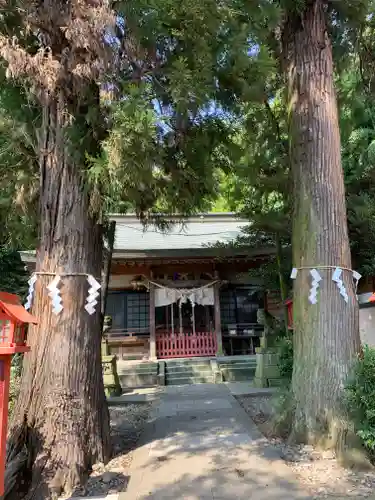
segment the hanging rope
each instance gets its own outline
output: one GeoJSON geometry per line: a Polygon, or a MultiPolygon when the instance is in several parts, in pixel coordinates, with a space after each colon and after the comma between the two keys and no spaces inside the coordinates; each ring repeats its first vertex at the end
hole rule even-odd
{"type": "Polygon", "coordinates": [[[336,283],[339,291],[346,303],[349,303],[349,298],[342,276],[343,271],[350,272],[355,283],[355,294],[357,294],[358,283],[362,276],[356,271],[345,267],[326,265],[310,266],[293,267],[290,278],[294,280],[297,278],[299,271],[304,270],[309,270],[309,274],[311,275],[312,279],[310,290],[309,300],[311,304],[316,304],[318,300],[317,296],[318,294],[318,290],[323,279],[317,270],[334,270],[330,280],[336,283]]]}

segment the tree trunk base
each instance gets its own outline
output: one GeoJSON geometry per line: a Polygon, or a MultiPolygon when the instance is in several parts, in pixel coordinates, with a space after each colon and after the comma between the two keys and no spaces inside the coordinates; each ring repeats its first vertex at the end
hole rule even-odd
{"type": "Polygon", "coordinates": [[[330,448],[335,449],[336,456],[341,465],[347,468],[353,468],[361,470],[367,470],[374,469],[365,450],[359,438],[355,433],[351,425],[345,420],[333,419],[331,423],[331,441],[330,448]]]}
{"type": "Polygon", "coordinates": [[[291,433],[288,439],[288,444],[306,444],[311,445],[321,450],[334,450],[337,460],[344,468],[354,468],[360,470],[369,470],[373,468],[367,453],[360,440],[356,434],[349,420],[344,417],[329,416],[324,419],[314,418],[309,418],[309,425],[306,421],[306,416],[296,412],[293,423],[291,433]]]}
{"type": "MultiPolygon", "coordinates": [[[[76,488],[86,483],[91,465],[87,463],[88,449],[95,449],[95,446],[83,441],[78,436],[71,436],[69,443],[69,454],[65,455],[61,453],[61,447],[53,447],[53,441],[48,444],[37,429],[27,428],[26,422],[10,437],[9,448],[13,451],[8,456],[5,480],[5,491],[4,500],[33,500],[37,499],[44,500],[54,500],[58,498],[64,493],[69,495],[73,493],[76,488]]],[[[102,458],[106,464],[110,458],[110,452],[102,458]]]]}

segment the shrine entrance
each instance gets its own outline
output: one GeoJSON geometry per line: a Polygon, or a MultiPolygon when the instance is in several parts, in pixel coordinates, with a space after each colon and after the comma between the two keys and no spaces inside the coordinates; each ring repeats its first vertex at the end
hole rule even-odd
{"type": "Polygon", "coordinates": [[[214,307],[209,305],[205,306],[196,304],[193,311],[192,303],[186,302],[181,305],[181,312],[178,304],[172,304],[169,306],[156,307],[155,314],[156,332],[161,331],[172,333],[192,333],[195,331],[215,331],[214,316],[214,307]]]}
{"type": "Polygon", "coordinates": [[[159,359],[204,356],[214,356],[217,352],[217,343],[215,327],[214,296],[213,284],[204,287],[187,289],[170,288],[159,285],[155,291],[155,322],[156,344],[156,354],[159,359]]]}

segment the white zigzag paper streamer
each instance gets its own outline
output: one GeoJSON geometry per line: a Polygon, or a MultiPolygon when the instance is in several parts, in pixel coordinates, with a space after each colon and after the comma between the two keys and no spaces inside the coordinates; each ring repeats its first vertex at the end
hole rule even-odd
{"type": "Polygon", "coordinates": [[[353,278],[355,281],[355,285],[356,291],[358,286],[359,281],[362,277],[362,275],[356,271],[353,271],[352,274],[353,274],[353,278]]]}
{"type": "Polygon", "coordinates": [[[34,293],[35,284],[37,280],[37,277],[34,273],[28,281],[29,286],[28,293],[28,294],[25,305],[24,306],[26,310],[30,310],[31,309],[32,301],[34,293]]]}
{"type": "Polygon", "coordinates": [[[336,282],[336,283],[341,295],[344,299],[347,304],[348,302],[348,295],[344,284],[341,278],[343,272],[341,268],[337,267],[334,272],[332,276],[332,281],[336,282]]]}
{"type": "Polygon", "coordinates": [[[55,277],[47,287],[49,291],[48,295],[51,299],[52,305],[52,312],[56,315],[60,314],[61,313],[63,309],[62,300],[58,286],[61,280],[61,276],[57,275],[55,277]]]}
{"type": "Polygon", "coordinates": [[[316,304],[317,302],[317,295],[320,284],[320,282],[322,279],[321,275],[319,273],[316,269],[311,269],[310,274],[312,277],[312,281],[310,291],[309,300],[311,304],[316,304]]]}
{"type": "Polygon", "coordinates": [[[86,301],[85,310],[91,315],[95,313],[98,302],[96,299],[98,298],[100,294],[98,290],[101,288],[101,284],[91,275],[89,275],[87,279],[88,283],[89,283],[90,287],[88,291],[88,295],[86,301]]]}

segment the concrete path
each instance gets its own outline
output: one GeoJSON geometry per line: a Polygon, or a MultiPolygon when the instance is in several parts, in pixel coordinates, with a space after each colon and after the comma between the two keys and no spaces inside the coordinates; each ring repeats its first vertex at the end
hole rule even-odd
{"type": "Polygon", "coordinates": [[[225,384],[233,396],[252,396],[256,397],[261,396],[272,396],[276,392],[276,388],[259,388],[253,387],[251,382],[225,382],[225,384]]]}
{"type": "Polygon", "coordinates": [[[120,396],[112,397],[107,397],[107,402],[109,406],[114,406],[130,404],[136,404],[147,403],[152,402],[159,399],[160,394],[164,391],[164,387],[160,386],[144,388],[129,389],[120,396]]]}
{"type": "MultiPolygon", "coordinates": [[[[154,387],[129,389],[120,396],[112,397],[107,398],[108,406],[114,406],[136,403],[149,403],[158,400],[163,392],[168,389],[162,386],[158,386],[154,387]]],[[[225,382],[225,384],[233,396],[271,396],[277,390],[274,388],[254,388],[251,382],[225,382]]]]}
{"type": "Polygon", "coordinates": [[[311,499],[308,495],[299,489],[296,479],[289,468],[280,459],[275,449],[269,446],[252,422],[224,384],[204,384],[192,386],[167,387],[162,393],[139,446],[135,452],[130,471],[130,480],[127,491],[119,494],[119,500],[230,500],[284,500],[311,499]]]}

